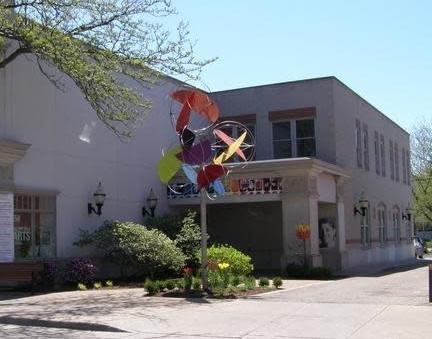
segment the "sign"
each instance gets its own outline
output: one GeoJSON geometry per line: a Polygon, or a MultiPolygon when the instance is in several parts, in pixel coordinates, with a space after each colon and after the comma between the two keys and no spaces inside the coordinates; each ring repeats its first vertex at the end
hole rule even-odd
{"type": "Polygon", "coordinates": [[[0,262],[14,262],[14,214],[13,197],[13,193],[0,193],[0,262]]]}

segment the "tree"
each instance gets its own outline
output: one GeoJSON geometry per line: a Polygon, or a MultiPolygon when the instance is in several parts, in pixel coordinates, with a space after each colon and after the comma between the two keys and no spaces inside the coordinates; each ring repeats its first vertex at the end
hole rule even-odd
{"type": "Polygon", "coordinates": [[[5,67],[21,55],[32,55],[30,59],[38,65],[39,69],[53,84],[62,90],[63,86],[58,70],[72,79],[101,120],[118,136],[128,137],[150,108],[152,102],[143,96],[140,86],[147,87],[160,79],[161,73],[179,75],[189,79],[198,79],[202,67],[213,60],[196,61],[186,24],[182,22],[177,26],[176,39],[163,24],[161,18],[177,14],[169,0],[0,0],[0,49],[5,53],[0,53],[0,69],[5,67]],[[125,76],[133,79],[136,86],[125,86],[125,76]]]}
{"type": "Polygon", "coordinates": [[[414,207],[417,219],[427,222],[432,223],[432,120],[423,122],[415,127],[411,134],[411,141],[412,161],[411,165],[412,169],[412,179],[413,185],[414,207]]]}

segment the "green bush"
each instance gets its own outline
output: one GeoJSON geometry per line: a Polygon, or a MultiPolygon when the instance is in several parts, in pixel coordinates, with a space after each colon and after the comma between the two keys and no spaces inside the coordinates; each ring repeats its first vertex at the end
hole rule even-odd
{"type": "Polygon", "coordinates": [[[182,279],[177,279],[176,282],[176,287],[181,290],[184,290],[185,289],[185,285],[183,277],[182,279]]]}
{"type": "Polygon", "coordinates": [[[158,282],[147,279],[144,284],[144,287],[148,294],[149,295],[154,295],[158,293],[160,291],[158,282]]]}
{"type": "Polygon", "coordinates": [[[176,282],[174,280],[170,279],[166,281],[166,288],[169,290],[171,290],[175,288],[176,286],[176,282]]]}
{"type": "Polygon", "coordinates": [[[96,289],[101,289],[102,287],[102,283],[100,282],[96,282],[93,284],[93,288],[96,289]]]}
{"type": "Polygon", "coordinates": [[[245,281],[244,283],[247,289],[251,290],[255,288],[256,286],[256,281],[254,277],[248,277],[245,281]]]}
{"type": "Polygon", "coordinates": [[[278,288],[282,286],[283,282],[281,277],[275,277],[272,279],[272,283],[275,288],[278,288]]]}
{"type": "Polygon", "coordinates": [[[232,275],[230,279],[230,284],[235,287],[239,285],[241,282],[241,280],[239,276],[237,275],[232,275]]]}
{"type": "Polygon", "coordinates": [[[186,258],[186,265],[191,268],[196,269],[200,266],[200,256],[201,234],[200,226],[196,221],[196,212],[189,211],[184,217],[181,222],[182,226],[175,238],[174,242],[178,248],[182,251],[186,258]]]}
{"type": "Polygon", "coordinates": [[[83,291],[87,290],[87,288],[85,284],[83,283],[78,283],[77,285],[77,289],[83,291]]]}
{"type": "Polygon", "coordinates": [[[163,291],[166,287],[167,289],[166,285],[166,281],[164,280],[160,280],[156,281],[156,282],[158,286],[159,291],[163,291]]]}
{"type": "Polygon", "coordinates": [[[114,285],[112,281],[111,280],[107,280],[106,282],[105,280],[105,286],[109,288],[112,288],[114,285]]]}
{"type": "Polygon", "coordinates": [[[248,275],[252,272],[253,266],[251,263],[251,257],[245,254],[231,246],[227,245],[212,245],[208,250],[208,259],[214,262],[219,263],[228,263],[229,267],[226,269],[231,273],[237,275],[248,275]]]}
{"type": "Polygon", "coordinates": [[[198,278],[194,277],[193,279],[192,288],[195,290],[200,290],[201,288],[201,280],[198,278]]]}
{"type": "Polygon", "coordinates": [[[154,229],[150,230],[141,225],[130,222],[124,222],[114,221],[112,222],[106,222],[98,229],[92,233],[85,231],[81,231],[80,240],[74,244],[81,246],[92,244],[103,251],[105,257],[110,261],[119,265],[123,269],[128,268],[129,272],[122,271],[123,274],[130,275],[166,275],[178,273],[184,264],[185,256],[166,235],[159,231],[154,229]]]}
{"type": "Polygon", "coordinates": [[[259,280],[259,286],[262,287],[268,287],[269,285],[269,279],[266,277],[260,277],[259,280]]]}
{"type": "Polygon", "coordinates": [[[295,263],[288,264],[286,269],[288,277],[302,279],[324,279],[322,280],[330,279],[332,275],[331,271],[329,269],[322,267],[306,267],[302,265],[295,263]]]}

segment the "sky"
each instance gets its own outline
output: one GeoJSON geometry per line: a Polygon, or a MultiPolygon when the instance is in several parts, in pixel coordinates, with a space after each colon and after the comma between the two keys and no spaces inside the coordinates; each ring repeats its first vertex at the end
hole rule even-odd
{"type": "Polygon", "coordinates": [[[177,18],[188,22],[192,39],[196,41],[195,55],[203,59],[215,57],[219,59],[202,70],[202,81],[205,87],[212,91],[326,76],[335,76],[404,128],[410,131],[417,122],[432,118],[431,80],[432,76],[432,1],[411,0],[413,1],[385,0],[376,1],[290,0],[220,0],[214,1],[192,0],[174,0],[173,2],[179,13],[177,18]]]}

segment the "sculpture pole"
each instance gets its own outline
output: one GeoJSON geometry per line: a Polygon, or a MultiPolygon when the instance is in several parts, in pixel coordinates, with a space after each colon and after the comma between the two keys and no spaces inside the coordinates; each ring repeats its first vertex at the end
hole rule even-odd
{"type": "Polygon", "coordinates": [[[207,271],[208,267],[207,246],[207,224],[206,201],[206,193],[203,187],[200,192],[201,203],[200,204],[201,226],[201,272],[202,288],[204,291],[208,291],[208,276],[207,271]]]}

